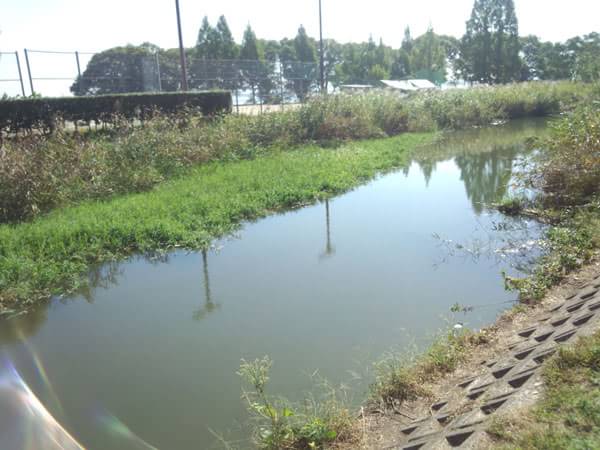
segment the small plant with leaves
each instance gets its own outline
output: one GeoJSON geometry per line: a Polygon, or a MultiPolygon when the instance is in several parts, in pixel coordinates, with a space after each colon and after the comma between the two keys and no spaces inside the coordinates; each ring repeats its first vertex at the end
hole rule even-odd
{"type": "Polygon", "coordinates": [[[259,448],[268,450],[283,449],[313,449],[322,448],[328,443],[338,440],[351,440],[353,436],[352,431],[353,421],[348,409],[336,398],[336,392],[325,382],[327,396],[322,399],[309,395],[305,401],[303,407],[293,407],[286,399],[272,397],[266,392],[272,361],[266,356],[261,359],[250,361],[242,360],[238,373],[253,390],[243,392],[243,397],[247,403],[249,411],[256,420],[255,442],[259,448]]]}

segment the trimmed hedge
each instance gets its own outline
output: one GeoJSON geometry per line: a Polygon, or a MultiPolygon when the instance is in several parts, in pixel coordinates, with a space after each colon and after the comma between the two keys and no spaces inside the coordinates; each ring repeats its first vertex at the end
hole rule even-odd
{"type": "Polygon", "coordinates": [[[117,117],[128,119],[145,119],[157,112],[165,114],[175,114],[183,110],[195,110],[206,116],[231,112],[232,106],[231,94],[227,91],[212,91],[208,92],[160,93],[141,93],[92,96],[48,98],[31,98],[0,101],[0,131],[15,132],[22,130],[35,129],[49,130],[54,129],[58,121],[111,122],[117,117]]]}

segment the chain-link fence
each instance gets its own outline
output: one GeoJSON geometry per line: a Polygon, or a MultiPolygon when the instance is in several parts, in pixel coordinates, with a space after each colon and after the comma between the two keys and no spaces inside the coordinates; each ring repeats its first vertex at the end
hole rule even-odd
{"type": "Polygon", "coordinates": [[[18,52],[0,52],[0,83],[3,87],[0,91],[0,96],[7,95],[12,96],[19,95],[26,96],[24,81],[18,52]]]}
{"type": "MultiPolygon", "coordinates": [[[[24,49],[22,59],[17,52],[0,54],[0,94],[25,96],[33,93],[46,96],[95,95],[131,92],[172,92],[180,89],[181,79],[179,56],[176,50],[159,51],[152,53],[135,50],[112,49],[98,54],[78,51],[68,52],[24,49]]],[[[266,60],[209,60],[195,57],[192,51],[187,58],[189,88],[193,90],[226,89],[232,92],[235,111],[250,109],[257,112],[267,108],[301,102],[318,91],[318,64],[294,61],[266,60]]]]}

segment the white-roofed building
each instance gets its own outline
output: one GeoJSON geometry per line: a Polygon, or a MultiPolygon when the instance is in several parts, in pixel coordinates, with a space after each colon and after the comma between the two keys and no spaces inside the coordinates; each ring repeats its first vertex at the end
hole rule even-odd
{"type": "Polygon", "coordinates": [[[401,91],[402,92],[412,92],[416,91],[436,89],[436,85],[428,80],[424,79],[410,79],[406,80],[381,80],[381,83],[387,88],[401,91]]]}

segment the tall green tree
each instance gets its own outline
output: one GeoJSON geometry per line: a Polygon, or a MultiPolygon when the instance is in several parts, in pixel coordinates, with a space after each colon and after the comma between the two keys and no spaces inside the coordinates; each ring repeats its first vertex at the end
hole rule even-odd
{"type": "Polygon", "coordinates": [[[442,83],[446,78],[446,49],[442,44],[442,40],[433,30],[430,26],[426,33],[415,39],[411,56],[412,74],[419,78],[424,78],[438,84],[442,83]]]}
{"type": "Polygon", "coordinates": [[[309,38],[304,27],[301,25],[298,30],[297,34],[293,41],[293,57],[284,69],[284,77],[289,80],[294,92],[300,101],[304,101],[312,88],[315,84],[317,78],[316,51],[314,41],[309,38]]]}
{"type": "Polygon", "coordinates": [[[256,102],[256,89],[260,79],[260,68],[259,68],[261,56],[258,41],[255,34],[250,25],[248,25],[244,33],[240,53],[241,72],[245,83],[249,86],[252,91],[253,104],[256,102]]]}
{"type": "Polygon", "coordinates": [[[391,75],[390,73],[392,79],[400,79],[408,77],[412,72],[412,68],[410,58],[410,54],[402,48],[396,52],[391,68],[391,75]]]}
{"type": "Polygon", "coordinates": [[[238,51],[238,47],[234,39],[224,15],[220,15],[215,29],[218,37],[218,59],[232,60],[237,58],[238,51]]]}
{"type": "Polygon", "coordinates": [[[198,34],[196,45],[196,56],[202,59],[217,59],[220,52],[220,39],[218,31],[210,25],[208,18],[205,16],[202,21],[198,34]]]}
{"type": "Polygon", "coordinates": [[[296,37],[294,39],[294,47],[297,60],[301,62],[310,63],[316,63],[316,50],[314,44],[310,39],[307,34],[305,28],[301,25],[298,30],[296,37]]]}
{"type": "Polygon", "coordinates": [[[466,32],[461,41],[461,58],[460,69],[463,77],[469,80],[487,83],[502,83],[516,80],[520,78],[520,45],[518,33],[518,23],[513,0],[475,0],[470,19],[467,23],[466,32]]]}
{"type": "Polygon", "coordinates": [[[413,44],[413,40],[411,34],[411,32],[409,26],[407,26],[404,31],[404,37],[401,45],[401,49],[405,51],[408,55],[412,52],[413,44]]]}

